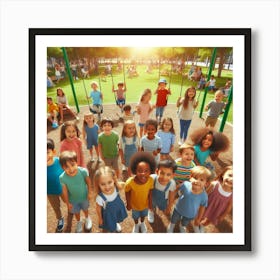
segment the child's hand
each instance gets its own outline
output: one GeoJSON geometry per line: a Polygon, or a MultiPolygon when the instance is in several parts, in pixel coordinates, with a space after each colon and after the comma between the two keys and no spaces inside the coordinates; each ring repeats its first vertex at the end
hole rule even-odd
{"type": "Polygon", "coordinates": [[[130,203],[127,203],[126,207],[128,211],[132,209],[130,203]]]}
{"type": "Polygon", "coordinates": [[[153,150],[153,155],[156,156],[158,155],[158,153],[156,149],[154,152],[153,150]]]}
{"type": "Polygon", "coordinates": [[[199,226],[200,222],[198,219],[194,219],[194,226],[199,226]]]}

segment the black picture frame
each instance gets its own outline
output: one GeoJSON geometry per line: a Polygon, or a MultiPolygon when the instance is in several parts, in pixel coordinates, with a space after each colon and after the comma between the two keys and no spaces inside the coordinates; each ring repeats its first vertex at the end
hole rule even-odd
{"type": "MultiPolygon", "coordinates": [[[[207,29],[203,28],[189,29],[174,28],[166,29],[145,29],[141,28],[113,29],[63,29],[41,28],[31,28],[29,31],[29,250],[32,251],[250,251],[251,249],[251,29],[247,28],[235,28],[207,29]],[[37,119],[38,105],[39,94],[37,86],[38,80],[45,80],[45,76],[41,77],[37,67],[38,44],[43,40],[48,40],[48,38],[70,38],[74,36],[116,36],[145,36],[150,37],[173,36],[187,38],[188,36],[201,37],[205,37],[205,40],[209,40],[209,36],[224,38],[229,38],[233,41],[240,40],[240,49],[242,56],[242,62],[239,70],[243,73],[241,76],[243,82],[241,84],[245,97],[240,99],[244,103],[244,107],[242,119],[244,120],[240,130],[237,127],[237,134],[242,134],[243,152],[240,156],[240,161],[244,161],[244,168],[241,173],[245,175],[241,179],[244,183],[244,194],[241,204],[242,221],[244,221],[243,241],[239,244],[232,243],[226,244],[215,244],[207,242],[190,244],[186,243],[174,244],[170,244],[165,236],[166,241],[159,244],[147,243],[139,244],[136,240],[135,243],[120,244],[112,242],[109,245],[100,243],[96,244],[89,242],[85,244],[81,244],[69,241],[64,244],[38,241],[38,230],[36,227],[36,216],[40,215],[37,208],[39,204],[37,195],[38,189],[43,187],[37,183],[38,178],[38,174],[46,172],[38,163],[38,156],[44,157],[44,148],[40,147],[37,141],[38,129],[40,125],[39,120],[37,119]]],[[[213,46],[213,42],[209,42],[209,46],[213,46]]],[[[239,106],[237,102],[235,105],[239,106]]]]}

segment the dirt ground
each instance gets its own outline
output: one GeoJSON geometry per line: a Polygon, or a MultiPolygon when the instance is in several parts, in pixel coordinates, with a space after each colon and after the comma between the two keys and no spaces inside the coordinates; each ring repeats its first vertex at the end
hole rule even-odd
{"type": "MultiPolygon", "coordinates": [[[[158,209],[155,216],[155,222],[150,225],[146,218],[145,222],[149,233],[154,232],[165,233],[170,217],[168,217],[158,209]]],[[[172,117],[176,134],[175,151],[171,155],[174,159],[178,158],[178,147],[179,121],[177,115],[177,110],[174,104],[168,104],[164,112],[164,116],[172,117]]],[[[104,105],[104,110],[103,117],[110,117],[114,122],[114,130],[121,134],[123,124],[119,120],[117,113],[120,113],[120,109],[114,104],[104,105]]],[[[205,232],[222,232],[227,233],[232,232],[232,214],[229,214],[224,221],[217,226],[210,225],[205,228],[205,232]]],[[[227,152],[220,154],[219,160],[212,162],[215,167],[217,174],[224,167],[232,164],[232,144],[227,152]]],[[[47,232],[50,233],[56,232],[57,221],[53,210],[47,201],[47,232]]],[[[62,202],[62,210],[66,223],[64,228],[64,232],[75,232],[76,222],[75,218],[68,217],[66,205],[62,202]]],[[[47,137],[53,139],[55,143],[57,152],[59,151],[60,145],[60,128],[52,129],[50,125],[47,126],[47,137]]],[[[92,220],[93,224],[91,232],[95,233],[99,232],[97,216],[95,208],[95,198],[90,203],[89,214],[92,220]]],[[[89,153],[84,145],[83,150],[92,183],[95,171],[98,166],[97,162],[91,163],[89,153]]],[[[122,228],[122,232],[128,233],[132,231],[134,222],[131,216],[131,211],[128,211],[128,217],[121,224],[122,228]]],[[[189,130],[189,134],[195,129],[204,126],[204,122],[197,113],[195,113],[189,130]]],[[[88,106],[80,107],[80,109],[78,126],[82,132],[83,117],[83,112],[88,111],[88,106]]],[[[224,133],[232,140],[232,125],[225,124],[224,133]]],[[[192,234],[193,230],[191,223],[188,227],[188,232],[192,234]]],[[[65,116],[64,120],[71,120],[71,115],[65,116]]],[[[125,197],[124,192],[121,192],[121,197],[125,202],[125,197]]],[[[94,197],[95,197],[96,193],[94,186],[92,185],[94,197]]],[[[219,120],[215,128],[218,129],[220,124],[219,120]]],[[[178,227],[175,227],[175,232],[178,232],[178,227]]],[[[154,111],[150,116],[154,118],[154,111]]],[[[138,118],[137,115],[135,121],[137,122],[138,118]]],[[[81,218],[83,219],[83,214],[81,214],[81,218]]],[[[131,104],[133,108],[135,104],[131,104]]],[[[125,179],[125,174],[122,175],[125,179]]],[[[204,112],[203,117],[206,116],[204,112]]]]}

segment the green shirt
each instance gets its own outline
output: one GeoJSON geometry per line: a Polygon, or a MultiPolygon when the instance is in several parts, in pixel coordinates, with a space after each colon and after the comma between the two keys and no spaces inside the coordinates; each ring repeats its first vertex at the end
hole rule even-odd
{"type": "Polygon", "coordinates": [[[105,159],[106,158],[111,159],[117,157],[118,155],[118,145],[119,137],[117,133],[118,132],[112,131],[113,132],[109,135],[105,135],[104,132],[100,133],[98,137],[98,143],[101,145],[102,153],[105,159]]]}
{"type": "Polygon", "coordinates": [[[78,167],[78,173],[74,176],[68,176],[64,171],[60,176],[60,181],[62,185],[66,185],[68,192],[69,203],[79,203],[84,201],[87,200],[88,192],[87,184],[86,183],[85,178],[89,176],[88,170],[82,167],[78,167]]]}

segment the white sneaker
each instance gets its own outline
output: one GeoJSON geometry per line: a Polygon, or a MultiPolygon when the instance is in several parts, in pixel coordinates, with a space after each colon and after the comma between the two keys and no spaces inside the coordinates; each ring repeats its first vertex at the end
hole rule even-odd
{"type": "Polygon", "coordinates": [[[91,159],[91,162],[94,162],[95,160],[93,156],[91,159]]]}
{"type": "Polygon", "coordinates": [[[140,229],[139,223],[137,224],[135,224],[133,228],[132,233],[139,233],[139,229],[140,229]]]}
{"type": "Polygon", "coordinates": [[[82,221],[78,221],[76,227],[76,233],[81,233],[83,230],[83,225],[82,221]]]}
{"type": "Polygon", "coordinates": [[[143,222],[140,224],[141,232],[142,233],[147,233],[147,228],[145,224],[145,222],[143,222]]]}
{"type": "Polygon", "coordinates": [[[193,226],[194,233],[200,233],[200,227],[198,226],[193,226]]]}
{"type": "Polygon", "coordinates": [[[92,226],[92,222],[90,218],[91,217],[89,217],[85,219],[85,226],[86,230],[89,230],[87,231],[91,230],[92,226]]]}
{"type": "Polygon", "coordinates": [[[116,223],[116,230],[117,232],[121,232],[122,229],[120,224],[118,223],[116,223]]]}
{"type": "Polygon", "coordinates": [[[167,233],[173,233],[174,232],[175,224],[171,223],[170,223],[167,228],[167,233]]]}
{"type": "Polygon", "coordinates": [[[78,122],[79,120],[81,119],[77,116],[75,117],[78,122]]]}
{"type": "Polygon", "coordinates": [[[178,145],[181,146],[182,144],[181,138],[178,142],[178,145]]]}
{"type": "Polygon", "coordinates": [[[150,210],[148,210],[148,219],[149,223],[154,223],[154,212],[150,210]]]}
{"type": "Polygon", "coordinates": [[[186,228],[180,224],[179,227],[180,234],[181,233],[186,233],[186,228]]]}
{"type": "Polygon", "coordinates": [[[123,163],[122,165],[122,171],[126,171],[127,169],[125,165],[123,163]]]}

